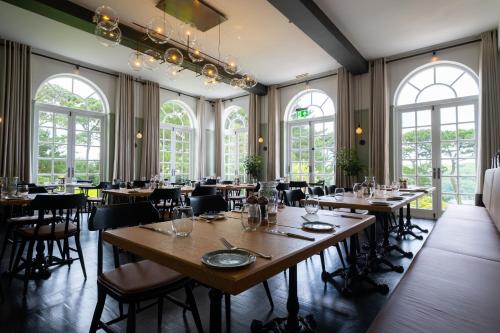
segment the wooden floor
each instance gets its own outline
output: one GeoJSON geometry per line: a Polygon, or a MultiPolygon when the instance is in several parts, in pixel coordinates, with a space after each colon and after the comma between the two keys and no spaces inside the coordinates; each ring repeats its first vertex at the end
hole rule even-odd
{"type": "MultiPolygon", "coordinates": [[[[30,281],[26,303],[22,301],[22,282],[15,279],[9,289],[6,277],[1,278],[4,300],[0,305],[0,332],[88,332],[97,297],[96,282],[97,234],[86,230],[86,223],[83,223],[82,241],[88,277],[84,282],[80,265],[77,261],[69,268],[65,266],[54,269],[50,280],[30,281]]],[[[349,298],[342,297],[332,285],[326,285],[321,281],[320,274],[321,269],[319,257],[315,256],[311,259],[301,263],[298,267],[299,300],[301,307],[301,314],[313,313],[318,325],[317,332],[365,332],[376,315],[390,295],[370,294],[349,298]]],[[[274,312],[270,312],[263,286],[259,285],[237,296],[232,296],[232,332],[248,332],[252,319],[267,320],[273,317],[286,315],[287,281],[282,272],[269,281],[275,304],[274,312]]],[[[197,332],[189,312],[184,318],[180,308],[167,302],[164,309],[163,332],[197,332]]],[[[137,332],[156,332],[156,308],[154,307],[139,314],[137,321],[137,332]]],[[[205,330],[208,331],[209,313],[208,288],[196,287],[195,294],[205,330]]],[[[377,281],[387,283],[391,293],[403,275],[393,272],[372,275],[377,281]]],[[[409,239],[400,242],[402,249],[416,253],[420,249],[424,241],[409,239]]],[[[340,266],[335,248],[327,250],[327,268],[330,272],[340,266]]],[[[108,297],[103,318],[109,320],[118,314],[118,305],[108,297]]],[[[390,261],[408,267],[410,260],[394,255],[390,261]]],[[[414,219],[414,222],[432,230],[434,221],[414,219]]],[[[116,325],[117,331],[124,331],[126,323],[120,323],[116,325]]],[[[7,261],[5,257],[1,264],[1,271],[5,271],[7,261]]],[[[105,256],[108,264],[112,264],[109,251],[105,256]]],[[[4,238],[3,229],[0,233],[0,240],[4,238]]],[[[183,297],[182,291],[179,296],[183,297]]]]}

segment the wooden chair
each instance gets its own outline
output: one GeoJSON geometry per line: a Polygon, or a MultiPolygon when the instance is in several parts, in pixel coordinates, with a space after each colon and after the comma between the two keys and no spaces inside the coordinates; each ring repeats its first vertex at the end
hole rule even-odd
{"type": "Polygon", "coordinates": [[[216,195],[217,193],[217,191],[215,187],[208,187],[202,186],[198,186],[194,188],[191,194],[191,197],[199,196],[212,195],[216,195]]]}
{"type": "Polygon", "coordinates": [[[87,213],[91,214],[90,213],[93,207],[96,206],[104,205],[105,203],[105,197],[102,193],[102,190],[107,189],[111,186],[111,182],[100,182],[97,186],[89,188],[84,188],[84,192],[86,196],[87,208],[87,213]],[[92,190],[96,190],[98,194],[94,197],[89,196],[89,191],[92,190]]]}
{"type": "Polygon", "coordinates": [[[149,201],[153,203],[155,207],[160,213],[162,220],[166,220],[169,218],[173,208],[178,206],[182,204],[181,192],[181,188],[158,188],[153,190],[153,191],[149,197],[149,201]]]}
{"type": "Polygon", "coordinates": [[[103,247],[102,232],[107,229],[111,229],[135,226],[145,223],[159,222],[159,213],[150,202],[144,201],[135,203],[93,207],[89,221],[89,230],[98,232],[98,276],[97,280],[98,292],[98,298],[91,325],[90,332],[95,332],[100,328],[111,332],[110,325],[127,318],[127,332],[134,332],[136,324],[136,313],[146,309],[156,304],[158,308],[158,331],[161,331],[163,307],[163,300],[166,299],[179,306],[191,311],[198,331],[203,332],[201,321],[192,291],[192,280],[166,267],[149,260],[144,260],[120,265],[118,249],[113,247],[115,269],[103,273],[103,247]],[[120,303],[120,316],[106,323],[101,321],[102,312],[108,295],[120,303]],[[187,300],[187,304],[170,296],[169,294],[180,289],[185,289],[187,300]],[[149,300],[156,300],[156,302],[145,307],[138,308],[140,303],[149,300]],[[128,304],[128,313],[123,315],[123,304],[128,304]]]}
{"type": "Polygon", "coordinates": [[[86,273],[82,249],[80,242],[80,211],[85,202],[85,198],[83,194],[73,194],[69,195],[38,195],[31,203],[31,208],[38,211],[38,218],[34,221],[30,221],[34,226],[21,227],[15,230],[14,235],[14,243],[18,238],[20,241],[20,245],[11,273],[11,277],[24,269],[24,284],[23,297],[27,296],[26,295],[30,272],[35,269],[48,270],[49,267],[55,265],[70,264],[75,260],[79,260],[81,265],[84,277],[86,280],[86,273]],[[61,259],[53,257],[53,246],[55,242],[58,246],[62,257],[61,259]],[[48,258],[45,260],[43,244],[48,242],[48,258]],[[28,244],[27,254],[22,265],[20,263],[26,244],[28,244]],[[74,237],[76,249],[69,246],[69,238],[74,237]],[[35,242],[37,245],[37,255],[36,260],[33,260],[33,251],[35,247],[35,242]],[[70,258],[70,250],[78,253],[78,258],[70,258]],[[64,245],[60,248],[60,241],[63,241],[64,245]],[[47,210],[51,214],[44,214],[47,210]]]}

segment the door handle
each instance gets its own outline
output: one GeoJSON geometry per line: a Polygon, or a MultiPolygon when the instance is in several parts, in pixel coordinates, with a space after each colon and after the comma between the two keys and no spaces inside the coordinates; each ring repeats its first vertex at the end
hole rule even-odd
{"type": "Polygon", "coordinates": [[[70,170],[70,169],[68,166],[67,173],[68,178],[71,177],[70,170]]]}
{"type": "Polygon", "coordinates": [[[441,177],[441,172],[440,168],[437,168],[437,178],[440,179],[441,177]]]}
{"type": "Polygon", "coordinates": [[[436,175],[437,173],[436,168],[433,168],[433,172],[432,170],[433,173],[432,178],[435,179],[436,179],[436,175]]]}

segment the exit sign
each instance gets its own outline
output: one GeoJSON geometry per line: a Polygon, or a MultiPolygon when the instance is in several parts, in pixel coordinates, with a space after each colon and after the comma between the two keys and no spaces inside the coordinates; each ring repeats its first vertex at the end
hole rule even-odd
{"type": "Polygon", "coordinates": [[[310,114],[310,110],[307,108],[298,108],[295,110],[297,119],[307,118],[310,114]]]}

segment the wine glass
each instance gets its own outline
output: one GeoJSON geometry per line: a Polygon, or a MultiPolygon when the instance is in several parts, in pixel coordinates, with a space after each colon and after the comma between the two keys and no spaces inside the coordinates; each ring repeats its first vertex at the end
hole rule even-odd
{"type": "Polygon", "coordinates": [[[305,200],[304,203],[304,207],[306,211],[307,214],[317,214],[317,213],[319,209],[319,201],[317,196],[313,195],[308,195],[305,200]]]}
{"type": "Polygon", "coordinates": [[[339,201],[343,201],[344,199],[345,189],[343,188],[336,188],[335,191],[335,197],[334,195],[335,200],[339,201]]]}
{"type": "Polygon", "coordinates": [[[28,185],[19,185],[18,188],[18,196],[22,197],[23,198],[27,197],[29,192],[28,185]]]}
{"type": "Polygon", "coordinates": [[[172,212],[172,224],[173,230],[176,236],[183,237],[187,237],[192,233],[194,226],[194,216],[192,207],[188,206],[184,206],[182,207],[175,207],[172,212]]]}
{"type": "Polygon", "coordinates": [[[361,183],[355,183],[353,186],[353,193],[356,198],[362,198],[363,196],[363,187],[361,183]]]}
{"type": "Polygon", "coordinates": [[[261,213],[260,204],[244,204],[241,215],[241,221],[244,231],[256,231],[259,226],[260,226],[262,217],[261,213]]]}

